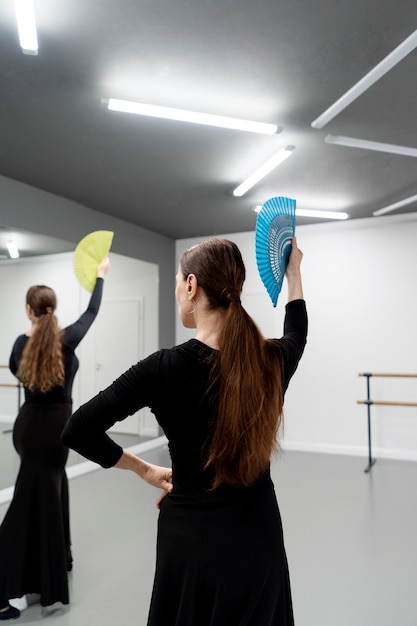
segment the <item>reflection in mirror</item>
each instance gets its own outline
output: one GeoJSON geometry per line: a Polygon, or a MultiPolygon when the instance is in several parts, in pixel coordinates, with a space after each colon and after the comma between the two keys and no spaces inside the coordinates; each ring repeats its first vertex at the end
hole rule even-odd
{"type": "Polygon", "coordinates": [[[4,262],[5,260],[9,259],[7,244],[8,240],[13,240],[18,248],[20,257],[28,257],[41,256],[65,252],[70,252],[74,249],[74,245],[70,242],[53,237],[8,226],[0,223],[0,261],[4,262]]]}
{"type": "MultiPolygon", "coordinates": [[[[80,364],[73,386],[73,404],[74,410],[110,383],[135,362],[158,349],[158,292],[159,270],[156,264],[110,253],[111,267],[105,280],[102,304],[96,320],[76,351],[80,364]]],[[[47,284],[56,291],[58,302],[56,313],[61,328],[75,321],[86,308],[91,295],[78,284],[73,269],[73,252],[65,252],[33,257],[22,258],[17,261],[1,261],[0,266],[0,284],[3,290],[7,289],[7,305],[2,312],[2,322],[0,326],[0,365],[5,366],[0,368],[0,490],[11,487],[15,482],[20,460],[13,447],[12,436],[13,425],[20,404],[24,399],[15,379],[8,369],[10,351],[17,336],[27,331],[29,327],[25,309],[25,298],[28,287],[34,284],[47,284]]],[[[159,431],[155,420],[148,409],[144,409],[113,427],[112,435],[121,446],[131,448],[159,437],[159,431]]],[[[84,465],[85,459],[71,450],[67,465],[69,475],[76,475],[76,465],[84,465]]]]}

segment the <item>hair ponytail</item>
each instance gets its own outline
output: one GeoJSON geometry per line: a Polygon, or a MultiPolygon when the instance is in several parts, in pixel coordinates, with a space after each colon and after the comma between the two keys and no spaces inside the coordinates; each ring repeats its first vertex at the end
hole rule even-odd
{"type": "Polygon", "coordinates": [[[28,291],[25,302],[31,307],[36,318],[37,322],[23,352],[16,375],[23,385],[31,391],[38,391],[46,393],[56,386],[62,386],[64,382],[64,368],[62,352],[62,333],[59,328],[57,319],[54,313],[56,306],[56,297],[54,291],[48,287],[42,285],[31,287],[28,291]]]}
{"type": "Polygon", "coordinates": [[[180,264],[184,277],[191,273],[196,275],[198,283],[206,294],[210,308],[225,307],[226,318],[219,340],[219,351],[214,353],[209,388],[216,391],[210,395],[215,399],[215,416],[207,445],[205,468],[214,468],[213,489],[224,482],[236,486],[251,485],[268,466],[271,455],[277,446],[277,431],[281,422],[283,402],[281,355],[276,345],[263,337],[255,323],[240,303],[240,295],[245,277],[245,269],[239,249],[234,243],[226,239],[215,238],[204,242],[184,253],[180,264]]]}

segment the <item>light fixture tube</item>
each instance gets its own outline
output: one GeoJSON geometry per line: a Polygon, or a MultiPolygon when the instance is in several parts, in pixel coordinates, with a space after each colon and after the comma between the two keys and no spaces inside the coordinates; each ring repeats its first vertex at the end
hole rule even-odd
{"type": "Polygon", "coordinates": [[[15,8],[20,45],[24,54],[31,55],[38,55],[38,45],[36,25],[33,0],[15,0],[15,8]]]}
{"type": "MultiPolygon", "coordinates": [[[[328,211],[308,209],[296,209],[296,217],[306,217],[327,219],[336,220],[344,220],[350,217],[348,213],[342,212],[328,211]]],[[[263,205],[257,205],[255,208],[255,212],[259,213],[263,205]]]]}
{"type": "Polygon", "coordinates": [[[16,244],[13,240],[9,240],[8,242],[7,240],[7,246],[10,258],[15,259],[19,258],[19,252],[17,248],[16,244]]]}
{"type": "Polygon", "coordinates": [[[373,212],[373,216],[379,216],[393,211],[399,208],[406,206],[415,202],[417,202],[417,194],[392,204],[377,210],[373,212]]]}
{"type": "Polygon", "coordinates": [[[349,214],[345,212],[332,211],[318,210],[300,209],[296,209],[296,217],[306,217],[326,219],[337,220],[345,220],[349,218],[349,214]]]}
{"type": "Polygon", "coordinates": [[[361,79],[317,118],[311,124],[312,128],[321,129],[376,82],[411,52],[417,47],[417,30],[416,30],[361,79]]]}
{"type": "Polygon", "coordinates": [[[358,148],[368,150],[377,151],[413,157],[417,157],[417,148],[371,141],[344,136],[328,134],[325,138],[325,142],[329,144],[333,144],[350,147],[358,148]]]}
{"type": "Polygon", "coordinates": [[[288,146],[281,149],[253,173],[233,191],[233,195],[239,197],[243,195],[258,182],[292,154],[295,148],[294,146],[288,146]]]}
{"type": "Polygon", "coordinates": [[[160,118],[230,129],[272,135],[283,130],[276,125],[267,123],[257,122],[233,118],[166,107],[121,100],[111,98],[103,101],[109,110],[160,118]]]}

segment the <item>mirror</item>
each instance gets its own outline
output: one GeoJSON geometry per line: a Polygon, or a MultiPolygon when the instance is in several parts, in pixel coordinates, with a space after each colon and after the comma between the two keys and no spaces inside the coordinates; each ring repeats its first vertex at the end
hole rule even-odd
{"type": "MultiPolygon", "coordinates": [[[[111,268],[105,280],[102,304],[96,320],[76,351],[80,364],[73,386],[73,402],[74,410],[106,386],[133,363],[159,348],[158,333],[159,306],[158,297],[159,269],[157,264],[138,260],[111,252],[111,268]]],[[[14,340],[29,328],[24,305],[27,288],[33,284],[48,284],[56,291],[58,300],[57,315],[59,324],[62,328],[76,320],[87,307],[90,296],[77,282],[73,269],[73,244],[40,236],[39,245],[44,245],[45,254],[24,255],[17,262],[3,258],[0,262],[0,284],[8,295],[7,307],[3,309],[0,330],[0,418],[0,491],[14,486],[20,461],[12,443],[12,430],[19,406],[24,400],[23,391],[19,389],[15,378],[8,369],[8,360],[14,340]]],[[[113,428],[114,439],[124,447],[131,447],[159,436],[159,430],[155,420],[148,409],[144,409],[113,428]]],[[[77,464],[84,463],[85,459],[71,450],[66,468],[73,469],[77,464]]],[[[0,240],[0,257],[3,248],[0,240]]]]}

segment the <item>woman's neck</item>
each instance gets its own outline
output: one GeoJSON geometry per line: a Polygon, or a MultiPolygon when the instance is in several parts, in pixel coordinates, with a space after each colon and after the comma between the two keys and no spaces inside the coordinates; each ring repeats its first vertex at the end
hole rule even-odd
{"type": "Polygon", "coordinates": [[[32,323],[31,328],[24,334],[29,337],[33,334],[33,333],[35,329],[36,325],[36,321],[32,321],[32,323]]]}
{"type": "Polygon", "coordinates": [[[195,338],[210,347],[217,350],[219,349],[219,338],[224,325],[225,315],[225,311],[221,310],[214,310],[216,311],[200,312],[196,320],[196,331],[195,338]]]}

